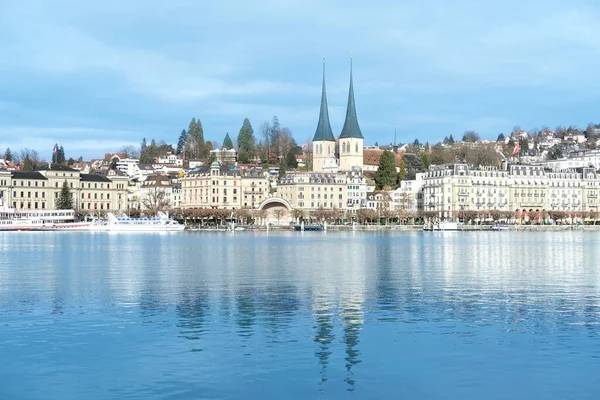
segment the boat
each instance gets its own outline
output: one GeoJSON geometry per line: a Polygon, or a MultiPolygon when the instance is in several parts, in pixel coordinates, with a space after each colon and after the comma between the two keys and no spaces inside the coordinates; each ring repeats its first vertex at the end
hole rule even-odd
{"type": "Polygon", "coordinates": [[[186,226],[172,219],[166,214],[162,212],[158,212],[157,217],[153,218],[132,218],[125,216],[116,217],[113,213],[107,213],[107,220],[93,220],[89,230],[96,231],[134,232],[162,232],[166,231],[171,232],[184,230],[186,226]]]}
{"type": "Polygon", "coordinates": [[[295,225],[294,228],[297,231],[324,231],[325,229],[324,225],[306,225],[303,224],[299,225],[295,225]]]}
{"type": "Polygon", "coordinates": [[[435,223],[423,226],[423,231],[459,231],[463,230],[463,224],[459,222],[449,221],[444,221],[435,223]]]}
{"type": "Polygon", "coordinates": [[[509,228],[507,224],[497,224],[493,226],[492,225],[491,230],[498,231],[509,231],[509,228]]]}
{"type": "Polygon", "coordinates": [[[75,214],[74,210],[28,210],[11,208],[4,206],[0,198],[0,231],[59,231],[82,230],[88,230],[91,224],[90,222],[75,222],[75,214]]]}

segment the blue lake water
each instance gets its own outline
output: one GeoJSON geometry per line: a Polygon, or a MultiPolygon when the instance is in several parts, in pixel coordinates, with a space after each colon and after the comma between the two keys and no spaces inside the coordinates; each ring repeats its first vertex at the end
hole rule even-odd
{"type": "Polygon", "coordinates": [[[600,399],[600,287],[600,234],[592,232],[383,233],[339,232],[123,234],[97,233],[17,233],[0,233],[0,399],[397,399],[600,399]]]}

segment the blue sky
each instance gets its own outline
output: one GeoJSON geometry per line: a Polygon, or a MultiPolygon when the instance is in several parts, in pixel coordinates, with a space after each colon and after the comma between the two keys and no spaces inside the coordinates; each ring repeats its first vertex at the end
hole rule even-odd
{"type": "Polygon", "coordinates": [[[387,1],[323,0],[289,1],[111,0],[92,2],[58,0],[0,0],[0,148],[34,148],[49,159],[54,141],[63,144],[68,156],[89,158],[152,137],[175,143],[180,132],[193,116],[201,119],[207,139],[221,142],[227,131],[236,136],[244,118],[248,117],[257,132],[262,122],[276,115],[301,143],[313,135],[318,119],[322,56],[327,57],[327,81],[332,129],[338,135],[343,125],[347,97],[350,53],[354,55],[354,80],[358,117],[367,144],[392,142],[395,123],[399,141],[425,140],[436,142],[448,135],[460,136],[467,128],[480,132],[482,137],[493,138],[517,125],[526,128],[600,122],[600,37],[597,26],[600,16],[600,5],[594,1],[516,1],[488,2],[459,0],[387,1]]]}

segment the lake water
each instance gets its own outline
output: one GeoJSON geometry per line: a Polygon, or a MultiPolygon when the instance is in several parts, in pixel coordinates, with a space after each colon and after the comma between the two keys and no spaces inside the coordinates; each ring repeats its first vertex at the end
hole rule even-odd
{"type": "Polygon", "coordinates": [[[600,265],[600,234],[592,232],[380,233],[338,232],[123,234],[97,233],[16,233],[0,233],[0,399],[393,399],[600,399],[600,265]]]}

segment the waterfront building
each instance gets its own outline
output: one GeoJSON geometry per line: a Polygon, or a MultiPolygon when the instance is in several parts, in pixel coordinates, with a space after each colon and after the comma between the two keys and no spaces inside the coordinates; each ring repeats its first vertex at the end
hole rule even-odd
{"type": "Polygon", "coordinates": [[[416,213],[423,210],[423,181],[424,173],[417,173],[415,180],[409,180],[401,181],[398,188],[390,192],[393,202],[393,210],[401,210],[410,213],[416,213]]]}
{"type": "Polygon", "coordinates": [[[278,196],[291,204],[293,208],[312,210],[323,208],[328,209],[357,209],[364,205],[366,197],[366,181],[360,168],[355,168],[351,171],[332,173],[299,172],[287,173],[278,183],[278,196]]]}
{"type": "Polygon", "coordinates": [[[600,188],[600,180],[594,168],[569,169],[560,171],[550,171],[535,165],[510,165],[507,171],[490,168],[473,169],[464,164],[454,164],[431,169],[424,174],[422,189],[424,211],[437,211],[447,216],[460,214],[461,211],[516,211],[520,212],[557,210],[575,213],[585,211],[598,211],[600,188]]]}
{"type": "Polygon", "coordinates": [[[74,210],[83,211],[109,210],[116,211],[125,209],[127,204],[127,187],[128,177],[113,173],[107,176],[84,174],[77,170],[63,165],[53,164],[36,171],[0,171],[0,196],[6,204],[16,209],[36,210],[55,209],[64,182],[66,182],[72,194],[74,203],[74,210]]]}
{"type": "Polygon", "coordinates": [[[235,166],[222,165],[214,161],[210,166],[202,166],[194,168],[181,181],[182,198],[181,203],[181,208],[217,208],[228,209],[255,208],[269,195],[269,180],[267,175],[260,170],[250,169],[243,173],[235,166]]]}

